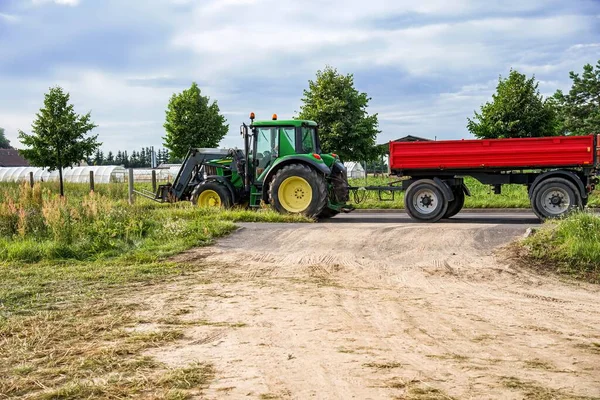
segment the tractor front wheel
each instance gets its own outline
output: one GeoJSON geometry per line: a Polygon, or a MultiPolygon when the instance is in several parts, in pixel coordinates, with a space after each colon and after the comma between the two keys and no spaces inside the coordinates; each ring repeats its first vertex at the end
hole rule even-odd
{"type": "Polygon", "coordinates": [[[271,206],[279,213],[302,214],[311,217],[315,217],[319,215],[327,204],[327,188],[325,178],[306,165],[298,164],[292,164],[284,167],[276,173],[270,185],[269,192],[269,198],[271,206]]]}
{"type": "Polygon", "coordinates": [[[207,183],[200,184],[195,187],[192,193],[191,199],[192,203],[204,208],[230,208],[232,204],[231,196],[229,190],[224,185],[217,182],[205,182],[207,183]]]}

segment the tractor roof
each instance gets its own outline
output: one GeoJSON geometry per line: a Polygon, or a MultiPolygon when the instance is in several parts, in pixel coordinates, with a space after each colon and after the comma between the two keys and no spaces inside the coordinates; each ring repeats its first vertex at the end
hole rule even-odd
{"type": "Polygon", "coordinates": [[[307,126],[312,126],[316,127],[317,123],[313,121],[307,120],[264,120],[262,121],[254,121],[252,125],[257,127],[264,126],[292,126],[296,127],[307,126]]]}

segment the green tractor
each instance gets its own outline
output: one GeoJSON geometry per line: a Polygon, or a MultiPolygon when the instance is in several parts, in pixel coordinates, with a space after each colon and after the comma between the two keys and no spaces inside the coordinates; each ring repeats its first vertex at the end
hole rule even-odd
{"type": "Polygon", "coordinates": [[[240,205],[257,208],[267,204],[279,213],[301,214],[312,217],[325,218],[333,217],[340,212],[349,212],[353,208],[347,204],[349,197],[349,189],[346,169],[336,154],[321,153],[316,122],[304,120],[278,120],[275,114],[271,120],[256,121],[252,112],[250,125],[243,124],[240,129],[244,142],[244,150],[190,149],[173,184],[161,185],[153,198],[159,201],[173,201],[186,200],[203,207],[230,207],[240,205]]]}

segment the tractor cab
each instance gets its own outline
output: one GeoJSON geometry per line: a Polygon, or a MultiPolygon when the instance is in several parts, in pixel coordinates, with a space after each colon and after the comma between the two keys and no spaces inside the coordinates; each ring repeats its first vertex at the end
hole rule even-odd
{"type": "Polygon", "coordinates": [[[249,162],[258,181],[262,182],[266,172],[270,169],[277,160],[286,157],[297,155],[305,155],[320,154],[320,148],[317,133],[317,125],[314,121],[298,120],[278,120],[274,114],[272,120],[260,121],[254,121],[253,114],[251,114],[252,123],[244,135],[248,142],[249,162]]]}
{"type": "Polygon", "coordinates": [[[278,158],[302,154],[320,154],[319,143],[317,133],[317,125],[314,121],[292,120],[278,120],[277,115],[273,115],[272,121],[252,121],[250,128],[252,132],[252,145],[250,148],[250,155],[254,162],[256,177],[260,178],[273,164],[278,158]]]}

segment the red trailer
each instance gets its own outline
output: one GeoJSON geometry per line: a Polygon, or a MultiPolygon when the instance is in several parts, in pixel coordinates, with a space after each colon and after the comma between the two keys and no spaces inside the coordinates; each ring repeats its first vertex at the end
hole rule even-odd
{"type": "Polygon", "coordinates": [[[471,195],[462,178],[470,176],[485,184],[492,185],[497,194],[501,193],[501,186],[507,184],[521,184],[527,186],[533,210],[541,219],[559,217],[575,208],[582,208],[587,204],[588,196],[597,182],[596,174],[600,158],[600,135],[583,136],[471,140],[400,142],[390,142],[390,169],[392,174],[403,178],[402,189],[406,190],[405,207],[410,216],[417,220],[431,222],[456,215],[463,208],[465,195],[471,195]]]}

